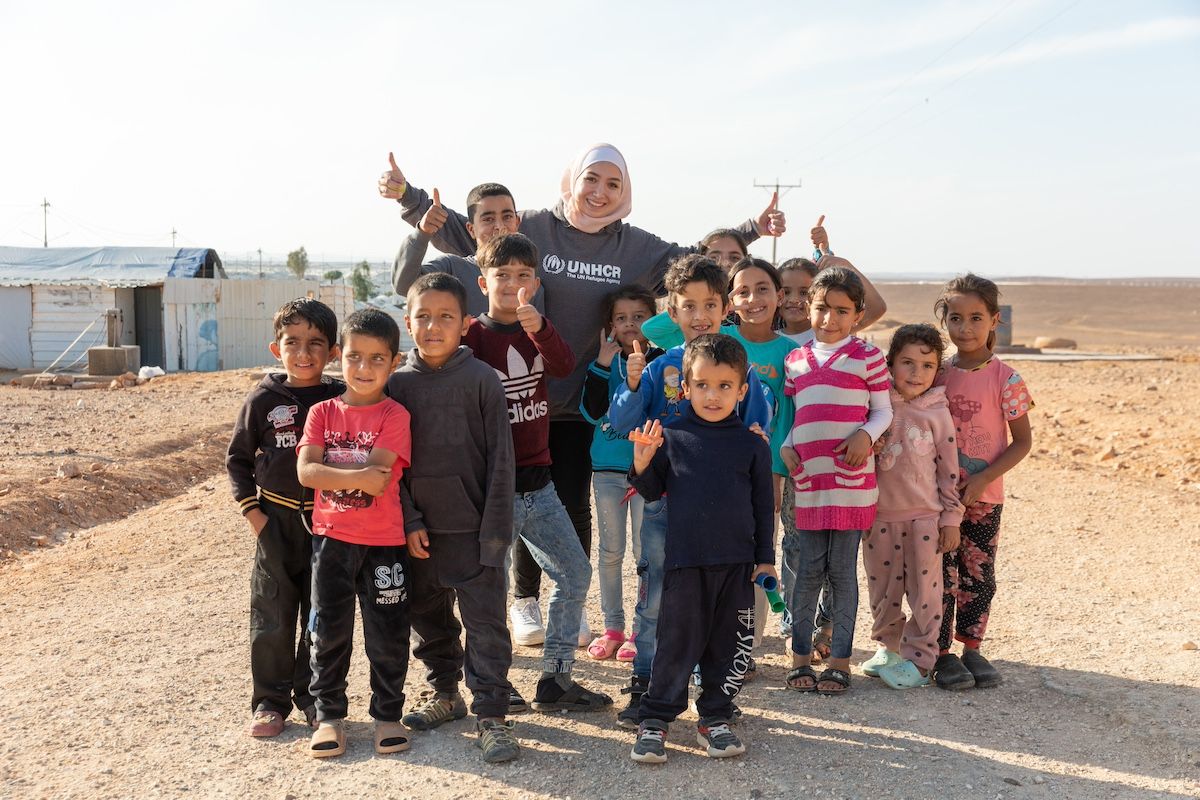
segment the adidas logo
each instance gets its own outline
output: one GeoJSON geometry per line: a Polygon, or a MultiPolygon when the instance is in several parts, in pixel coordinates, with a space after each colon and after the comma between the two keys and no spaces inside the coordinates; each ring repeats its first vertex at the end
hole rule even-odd
{"type": "Polygon", "coordinates": [[[503,384],[507,398],[511,400],[518,400],[532,396],[544,373],[544,362],[541,355],[536,356],[532,366],[527,365],[524,358],[514,347],[510,346],[507,355],[508,373],[495,369],[503,384]]]}
{"type": "Polygon", "coordinates": [[[532,365],[527,365],[525,359],[514,347],[510,346],[507,355],[508,373],[494,368],[504,387],[506,398],[511,401],[508,411],[510,424],[533,421],[548,414],[548,405],[547,401],[521,403],[523,399],[532,397],[544,373],[544,361],[541,355],[536,356],[532,365]]]}

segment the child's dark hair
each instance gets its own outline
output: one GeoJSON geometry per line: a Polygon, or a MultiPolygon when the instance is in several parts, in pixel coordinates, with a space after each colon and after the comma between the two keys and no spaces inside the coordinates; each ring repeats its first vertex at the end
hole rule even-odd
{"type": "Polygon", "coordinates": [[[527,237],[519,233],[510,233],[494,237],[481,248],[476,257],[480,270],[492,269],[516,263],[536,269],[539,262],[539,254],[536,245],[527,237]]]}
{"type": "Polygon", "coordinates": [[[945,343],[939,331],[927,322],[919,324],[906,324],[899,327],[893,334],[886,357],[886,363],[890,368],[893,364],[894,359],[906,345],[916,344],[933,352],[939,365],[943,359],[945,351],[945,343]]]}
{"type": "Polygon", "coordinates": [[[846,294],[854,306],[856,311],[863,311],[865,307],[865,291],[861,280],[857,274],[843,267],[834,266],[820,271],[814,279],[809,291],[810,298],[816,297],[818,293],[826,293],[832,290],[837,290],[846,294]]]}
{"type": "Polygon", "coordinates": [[[373,337],[379,339],[387,344],[390,352],[394,356],[398,353],[400,332],[397,323],[390,315],[376,308],[364,308],[351,314],[342,324],[339,345],[344,347],[346,339],[351,335],[361,335],[373,337]]]}
{"type": "Polygon", "coordinates": [[[769,262],[763,259],[752,257],[745,257],[737,262],[730,270],[727,288],[727,293],[732,294],[735,276],[742,271],[753,268],[760,269],[767,274],[777,291],[782,289],[782,284],[778,270],[769,262]]]}
{"type": "Polygon", "coordinates": [[[645,304],[651,317],[655,314],[656,306],[656,299],[653,293],[643,287],[635,285],[626,285],[606,295],[603,301],[603,319],[610,325],[617,301],[630,300],[645,304]]]}
{"type": "Polygon", "coordinates": [[[498,183],[490,182],[481,184],[470,190],[466,202],[466,213],[468,221],[474,222],[476,207],[483,198],[495,196],[505,196],[512,200],[515,208],[515,201],[509,189],[498,183]]]}
{"type": "MultiPolygon", "coordinates": [[[[971,273],[954,277],[947,282],[934,305],[934,312],[945,328],[949,311],[948,297],[955,294],[964,295],[970,294],[977,296],[987,309],[989,314],[994,317],[1000,313],[1000,290],[994,282],[971,273]]],[[[991,330],[986,343],[988,350],[993,350],[995,343],[995,331],[991,330]]]]}
{"type": "Polygon", "coordinates": [[[452,273],[434,272],[421,275],[410,287],[406,296],[407,307],[411,308],[414,300],[421,294],[430,291],[439,291],[452,294],[458,302],[461,314],[466,316],[467,299],[465,287],[452,273]]]}
{"type": "Polygon", "coordinates": [[[793,258],[785,261],[778,267],[778,271],[781,275],[786,272],[795,271],[802,271],[808,274],[810,277],[815,279],[820,270],[816,263],[809,259],[805,258],[793,258]]]}
{"type": "Polygon", "coordinates": [[[309,298],[298,298],[286,302],[278,309],[273,318],[273,329],[274,339],[277,343],[283,334],[286,326],[305,321],[323,335],[330,347],[336,342],[338,325],[336,316],[332,309],[320,301],[309,298]]]}
{"type": "Polygon", "coordinates": [[[696,253],[680,256],[669,266],[664,279],[664,284],[670,296],[670,305],[674,305],[673,296],[682,293],[688,284],[698,282],[704,283],[715,293],[725,299],[728,280],[725,272],[712,258],[696,253]]]}
{"type": "Polygon", "coordinates": [[[748,367],[748,357],[744,346],[730,335],[718,334],[706,334],[699,336],[687,344],[684,351],[682,365],[683,379],[689,380],[691,367],[697,358],[704,358],[717,365],[728,365],[734,369],[744,383],[748,367]]]}
{"type": "Polygon", "coordinates": [[[733,239],[738,246],[744,256],[748,254],[748,245],[743,234],[738,230],[726,228],[714,230],[708,234],[701,240],[700,245],[701,251],[706,251],[717,240],[723,238],[728,238],[733,239]]]}

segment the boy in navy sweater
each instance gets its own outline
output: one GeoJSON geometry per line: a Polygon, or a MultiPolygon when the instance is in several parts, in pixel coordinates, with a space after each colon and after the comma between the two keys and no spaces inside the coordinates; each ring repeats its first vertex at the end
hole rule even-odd
{"type": "Polygon", "coordinates": [[[735,409],[747,393],[747,354],[740,343],[724,334],[705,334],[689,342],[684,351],[682,390],[689,403],[678,422],[665,430],[658,419],[646,423],[635,445],[630,481],[648,503],[670,494],[673,508],[668,519],[657,643],[649,685],[639,704],[639,734],[630,758],[645,763],[664,763],[667,725],[687,707],[687,693],[694,665],[699,664],[702,690],[696,702],[699,719],[697,740],[713,758],[741,755],[746,749],[729,727],[733,714],[733,699],[740,689],[754,639],[754,581],[760,574],[777,578],[773,545],[773,500],[770,448],[762,438],[745,427],[735,409]]]}

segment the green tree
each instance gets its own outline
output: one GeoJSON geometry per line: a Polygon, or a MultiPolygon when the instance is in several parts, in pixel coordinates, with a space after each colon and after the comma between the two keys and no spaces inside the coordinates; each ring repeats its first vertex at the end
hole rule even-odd
{"type": "Polygon", "coordinates": [[[287,261],[287,268],[299,279],[303,279],[310,263],[305,249],[302,245],[298,250],[293,251],[288,254],[287,261]]]}
{"type": "Polygon", "coordinates": [[[338,270],[333,270],[323,273],[323,279],[330,282],[342,279],[344,277],[342,271],[338,270]]]}
{"type": "Polygon", "coordinates": [[[367,301],[374,292],[374,287],[370,275],[370,269],[368,261],[364,260],[357,264],[354,268],[350,278],[350,282],[353,288],[355,299],[361,302],[367,301]]]}

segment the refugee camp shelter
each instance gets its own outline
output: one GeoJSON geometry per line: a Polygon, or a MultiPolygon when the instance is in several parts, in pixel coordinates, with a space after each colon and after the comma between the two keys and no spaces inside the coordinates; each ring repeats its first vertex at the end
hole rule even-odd
{"type": "Polygon", "coordinates": [[[318,280],[229,279],[215,250],[204,248],[0,248],[0,369],[47,369],[57,360],[56,369],[86,370],[86,348],[105,344],[105,312],[112,307],[121,311],[120,343],[141,347],[141,363],[171,371],[191,370],[206,371],[259,365],[272,360],[264,348],[271,339],[271,320],[275,310],[286,300],[302,296],[317,297],[331,306],[341,319],[353,306],[352,291],[345,285],[320,285],[318,280]]]}

